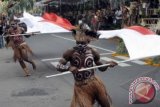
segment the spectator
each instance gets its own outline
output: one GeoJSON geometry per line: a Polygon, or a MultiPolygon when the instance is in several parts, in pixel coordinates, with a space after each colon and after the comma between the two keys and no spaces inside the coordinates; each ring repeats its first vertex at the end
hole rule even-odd
{"type": "Polygon", "coordinates": [[[3,21],[4,20],[0,19],[0,48],[3,48],[4,47],[3,34],[3,21]]]}
{"type": "Polygon", "coordinates": [[[116,22],[117,26],[121,28],[122,20],[122,12],[119,6],[115,12],[116,22]]]}
{"type": "Polygon", "coordinates": [[[91,30],[91,29],[88,25],[85,20],[82,20],[81,24],[80,22],[80,29],[86,29],[91,30]]]}
{"type": "Polygon", "coordinates": [[[92,30],[97,31],[98,29],[98,18],[96,14],[95,13],[92,17],[91,22],[92,30]]]}
{"type": "Polygon", "coordinates": [[[122,27],[126,27],[131,25],[130,22],[130,12],[128,7],[126,6],[124,6],[123,9],[123,20],[122,27]]]}

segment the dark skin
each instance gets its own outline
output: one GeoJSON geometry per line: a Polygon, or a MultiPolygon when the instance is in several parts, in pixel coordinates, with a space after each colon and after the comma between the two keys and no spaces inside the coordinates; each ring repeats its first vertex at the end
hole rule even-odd
{"type": "MultiPolygon", "coordinates": [[[[59,61],[61,64],[66,65],[68,61],[70,61],[71,58],[74,51],[75,50],[72,49],[68,50],[63,54],[63,58],[59,61]]],[[[90,48],[92,49],[92,53],[94,57],[94,63],[98,66],[99,65],[103,65],[103,64],[100,60],[100,56],[98,52],[94,49],[90,48]]],[[[113,67],[117,65],[117,63],[113,61],[109,61],[111,62],[107,62],[105,63],[110,65],[107,66],[98,68],[99,70],[103,72],[106,71],[108,67],[113,67]]],[[[74,73],[78,72],[78,68],[74,66],[70,65],[69,70],[70,71],[73,73],[74,73]]],[[[57,70],[59,71],[58,68],[57,70]]],[[[62,72],[64,72],[63,70],[62,72]]]]}
{"type": "MultiPolygon", "coordinates": [[[[74,94],[73,101],[72,99],[71,107],[93,107],[95,101],[97,101],[100,106],[103,107],[111,107],[111,100],[101,80],[95,75],[94,74],[94,69],[82,71],[80,71],[80,69],[84,69],[89,67],[93,67],[95,63],[96,66],[103,65],[103,64],[100,60],[100,56],[98,52],[94,49],[88,46],[87,46],[90,42],[91,41],[98,39],[99,36],[100,35],[95,32],[91,31],[79,30],[73,32],[73,35],[76,41],[76,43],[77,45],[71,49],[68,50],[64,53],[62,58],[57,66],[57,70],[61,72],[70,71],[72,72],[75,79],[74,94]],[[67,62],[70,62],[70,67],[66,66],[67,62]]],[[[110,62],[105,62],[110,65],[108,65],[103,67],[99,67],[98,69],[103,72],[107,70],[108,67],[113,67],[118,64],[117,63],[112,61],[110,62]]]]}
{"type": "MultiPolygon", "coordinates": [[[[79,91],[81,90],[83,92],[82,97],[86,97],[86,102],[87,100],[88,104],[84,101],[82,101],[79,99],[79,107],[92,107],[94,103],[95,99],[101,107],[110,107],[111,103],[109,96],[104,88],[105,88],[103,84],[94,74],[94,69],[93,69],[89,71],[79,71],[81,69],[94,66],[93,64],[97,65],[95,66],[103,65],[103,64],[100,60],[100,54],[94,49],[88,46],[87,46],[92,40],[97,39],[98,35],[96,33],[88,31],[89,32],[82,31],[78,31],[80,32],[73,32],[75,36],[74,36],[77,45],[71,49],[68,50],[64,53],[62,58],[57,66],[57,70],[63,72],[68,71],[68,70],[72,72],[75,79],[75,94],[73,98],[73,102],[71,103],[71,107],[77,107],[74,104],[75,97],[78,101],[78,99],[81,95],[78,95],[79,91]],[[89,75],[87,80],[84,74],[82,74],[86,72],[90,72],[91,76],[90,77],[89,75]],[[66,62],[70,62],[70,66],[64,66],[68,63],[66,62]],[[87,90],[91,88],[95,88],[89,92],[89,91],[87,90]],[[97,84],[101,84],[102,85],[97,85],[97,84]],[[93,79],[94,77],[95,79],[95,80],[93,79]],[[80,78],[79,80],[77,79],[80,78]],[[88,82],[91,81],[93,82],[88,82]],[[80,86],[77,85],[79,84],[80,86]],[[77,89],[81,89],[79,90],[77,89]],[[85,84],[87,85],[84,85],[85,84]]],[[[117,65],[117,63],[112,61],[111,62],[107,62],[105,63],[110,65],[108,65],[103,67],[99,67],[98,69],[103,72],[107,70],[108,67],[113,67],[117,65]]]]}
{"type": "MultiPolygon", "coordinates": [[[[102,90],[98,91],[97,92],[98,93],[94,93],[93,91],[93,95],[95,96],[90,95],[92,96],[89,96],[91,103],[94,104],[94,101],[97,100],[101,107],[110,107],[110,104],[108,99],[110,99],[108,94],[105,91],[105,89],[104,91],[102,87],[102,90]]],[[[59,61],[60,64],[65,65],[68,63],[66,62],[72,61],[72,58],[75,51],[74,49],[70,49],[68,50],[63,54],[63,58],[59,61]]],[[[93,59],[94,63],[98,66],[99,65],[103,65],[103,64],[100,60],[100,56],[98,52],[95,50],[89,47],[91,50],[91,54],[93,55],[93,59]]],[[[82,71],[77,71],[82,68],[78,68],[74,66],[70,63],[70,67],[67,69],[65,69],[57,68],[58,71],[64,72],[69,70],[70,71],[74,74],[76,74],[80,72],[84,72],[82,71]]],[[[107,62],[105,63],[110,65],[98,68],[99,70],[103,72],[107,70],[108,67],[113,67],[117,65],[117,63],[112,61],[111,62],[107,62]]],[[[96,89],[98,90],[98,88],[96,89]]],[[[91,107],[90,105],[89,107],[91,107]]]]}
{"type": "MultiPolygon", "coordinates": [[[[28,62],[28,63],[32,64],[33,69],[35,70],[36,68],[36,66],[32,59],[29,58],[27,53],[26,46],[20,45],[17,46],[15,45],[13,37],[9,37],[10,44],[14,51],[15,52],[16,52],[15,56],[14,57],[15,62],[17,58],[18,59],[20,66],[24,69],[25,73],[26,76],[29,76],[30,75],[28,71],[25,70],[26,68],[27,70],[27,67],[24,61],[28,62]],[[16,50],[17,51],[14,50],[15,48],[16,50]],[[20,55],[17,55],[18,54],[20,55]]],[[[22,28],[17,25],[13,25],[15,26],[13,27],[14,26],[10,27],[9,32],[8,30],[9,35],[21,34],[23,32],[23,28],[22,28]]],[[[23,41],[22,42],[23,44],[23,41]]]]}

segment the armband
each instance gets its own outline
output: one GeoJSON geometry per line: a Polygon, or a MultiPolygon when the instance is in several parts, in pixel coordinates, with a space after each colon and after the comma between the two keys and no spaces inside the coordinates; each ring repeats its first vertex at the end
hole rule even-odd
{"type": "Polygon", "coordinates": [[[62,63],[58,63],[56,69],[61,72],[68,71],[69,70],[69,66],[61,64],[62,63]]]}

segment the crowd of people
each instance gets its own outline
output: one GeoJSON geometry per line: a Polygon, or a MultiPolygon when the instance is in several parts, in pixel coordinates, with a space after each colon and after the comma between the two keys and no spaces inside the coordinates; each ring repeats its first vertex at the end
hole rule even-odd
{"type": "Polygon", "coordinates": [[[132,0],[134,2],[127,3],[127,2],[118,6],[115,8],[114,8],[109,5],[108,5],[104,8],[97,8],[88,10],[78,11],[73,11],[71,10],[67,12],[61,13],[62,14],[58,13],[59,14],[66,18],[74,25],[78,25],[82,24],[82,22],[86,24],[93,30],[105,30],[121,28],[128,26],[135,25],[141,25],[146,27],[146,26],[142,24],[142,22],[141,18],[146,17],[159,17],[159,15],[152,15],[148,14],[148,10],[151,9],[157,9],[159,5],[158,6],[159,2],[157,1],[150,1],[149,3],[149,0],[145,2],[146,1],[142,1],[132,0]]]}
{"type": "Polygon", "coordinates": [[[4,40],[3,35],[5,31],[6,24],[6,20],[4,15],[0,15],[0,48],[3,48],[4,46],[4,40]]]}
{"type": "Polygon", "coordinates": [[[93,10],[87,10],[82,13],[81,12],[75,13],[77,14],[70,12],[62,14],[64,15],[62,16],[70,20],[70,22],[74,25],[86,24],[93,30],[98,31],[96,30],[101,30],[114,29],[114,27],[120,28],[121,27],[122,17],[122,11],[118,8],[114,10],[112,10],[109,8],[105,9],[100,9],[95,11],[93,10]]]}

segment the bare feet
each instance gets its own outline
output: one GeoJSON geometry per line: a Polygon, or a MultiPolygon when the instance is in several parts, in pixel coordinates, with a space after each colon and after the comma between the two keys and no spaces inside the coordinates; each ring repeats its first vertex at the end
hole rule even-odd
{"type": "Polygon", "coordinates": [[[30,76],[29,70],[26,68],[24,68],[25,76],[27,76],[25,77],[30,76]]]}
{"type": "Polygon", "coordinates": [[[31,74],[26,74],[25,77],[31,76],[31,74]]]}

